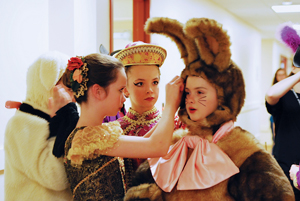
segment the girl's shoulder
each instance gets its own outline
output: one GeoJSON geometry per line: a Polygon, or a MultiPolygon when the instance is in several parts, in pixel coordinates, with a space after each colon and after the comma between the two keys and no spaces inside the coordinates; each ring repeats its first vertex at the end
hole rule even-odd
{"type": "Polygon", "coordinates": [[[101,155],[105,155],[105,153],[109,149],[113,148],[116,143],[121,135],[123,135],[123,130],[122,130],[118,121],[114,121],[112,122],[104,123],[98,126],[91,126],[76,128],[73,139],[72,138],[71,146],[68,152],[67,157],[73,164],[81,165],[84,160],[96,158],[101,155]]]}

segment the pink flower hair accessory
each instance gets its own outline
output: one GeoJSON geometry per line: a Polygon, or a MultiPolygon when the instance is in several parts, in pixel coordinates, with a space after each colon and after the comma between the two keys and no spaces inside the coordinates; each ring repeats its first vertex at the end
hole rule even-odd
{"type": "Polygon", "coordinates": [[[70,78],[71,88],[73,92],[75,97],[78,98],[81,96],[83,96],[85,91],[87,90],[87,83],[89,79],[88,80],[87,73],[88,71],[87,64],[85,61],[84,57],[78,56],[74,57],[73,57],[68,60],[68,64],[67,68],[70,72],[71,70],[70,78]]]}

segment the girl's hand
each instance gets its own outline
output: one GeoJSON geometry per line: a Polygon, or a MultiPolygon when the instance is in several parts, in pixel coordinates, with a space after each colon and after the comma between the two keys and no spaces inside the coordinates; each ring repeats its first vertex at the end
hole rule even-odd
{"type": "Polygon", "coordinates": [[[69,103],[72,102],[72,98],[69,94],[64,88],[59,85],[55,85],[53,89],[53,97],[50,97],[49,100],[48,106],[51,118],[55,115],[58,110],[69,103]]]}
{"type": "Polygon", "coordinates": [[[170,107],[176,110],[177,110],[180,104],[182,95],[183,94],[184,86],[182,77],[176,76],[166,85],[166,103],[165,107],[170,107]]]}
{"type": "Polygon", "coordinates": [[[290,179],[293,180],[294,179],[296,174],[299,170],[299,165],[297,165],[293,164],[290,169],[289,171],[290,175],[290,179]]]}

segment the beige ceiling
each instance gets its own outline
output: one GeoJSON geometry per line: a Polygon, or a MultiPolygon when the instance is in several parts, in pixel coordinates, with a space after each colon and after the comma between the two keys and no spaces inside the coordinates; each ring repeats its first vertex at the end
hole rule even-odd
{"type": "MultiPolygon", "coordinates": [[[[250,25],[254,27],[261,32],[263,38],[275,38],[275,31],[279,24],[290,21],[296,24],[300,24],[300,13],[275,13],[271,8],[271,6],[276,5],[281,5],[283,1],[290,1],[288,0],[210,0],[234,15],[250,25]]],[[[115,7],[114,15],[115,19],[121,19],[132,20],[132,13],[128,11],[128,5],[132,5],[132,0],[114,0],[115,7]]],[[[300,4],[300,0],[292,0],[292,4],[300,4]]]]}
{"type": "MultiPolygon", "coordinates": [[[[284,0],[211,0],[245,22],[259,30],[261,33],[263,38],[275,38],[275,34],[277,26],[282,23],[290,21],[296,24],[300,24],[300,13],[276,13],[272,10],[271,6],[276,5],[281,5],[284,0]]],[[[293,0],[292,3],[295,4],[300,4],[300,0],[293,0]]]]}

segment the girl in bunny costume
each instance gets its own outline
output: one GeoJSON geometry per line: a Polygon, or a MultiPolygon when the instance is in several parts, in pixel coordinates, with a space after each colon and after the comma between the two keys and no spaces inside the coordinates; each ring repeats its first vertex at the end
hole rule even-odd
{"type": "Polygon", "coordinates": [[[137,200],[141,199],[156,200],[220,200],[224,201],[231,200],[295,200],[291,186],[275,159],[269,154],[252,134],[239,127],[234,127],[233,123],[236,119],[244,103],[245,93],[244,79],[241,71],[235,63],[231,60],[230,43],[229,37],[220,24],[214,20],[205,18],[192,18],[184,25],[175,20],[167,18],[152,18],[147,21],[145,28],[146,33],[159,33],[170,37],[177,45],[185,64],[185,68],[180,75],[185,82],[185,92],[179,112],[179,116],[182,122],[187,125],[187,130],[179,130],[174,133],[174,139],[179,139],[175,144],[171,146],[167,155],[160,158],[148,159],[150,167],[146,168],[146,164],[142,164],[138,170],[139,177],[147,177],[150,169],[155,183],[145,183],[131,188],[125,196],[125,200],[137,200]]]}
{"type": "Polygon", "coordinates": [[[4,178],[5,200],[10,201],[23,200],[64,201],[68,201],[72,200],[72,196],[63,163],[63,158],[56,158],[52,153],[53,146],[55,141],[55,137],[49,138],[50,133],[49,129],[50,115],[52,111],[48,104],[53,91],[60,79],[67,65],[68,58],[65,54],[55,51],[50,51],[43,54],[28,68],[27,75],[27,84],[26,97],[22,104],[7,124],[5,132],[5,140],[4,144],[5,152],[5,169],[4,178]]]}

